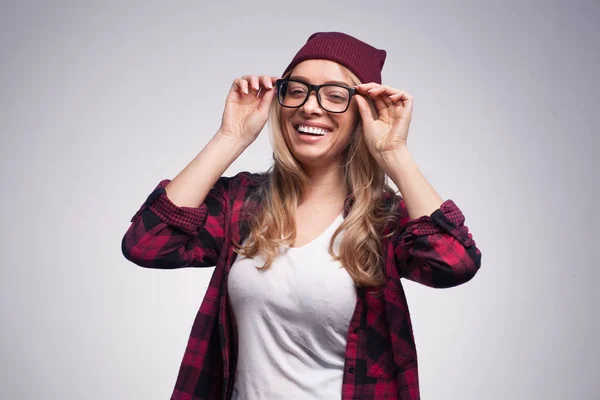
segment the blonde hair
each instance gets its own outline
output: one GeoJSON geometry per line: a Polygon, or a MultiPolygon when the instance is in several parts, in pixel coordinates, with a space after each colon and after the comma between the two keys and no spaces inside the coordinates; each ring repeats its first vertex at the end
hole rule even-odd
{"type": "MultiPolygon", "coordinates": [[[[342,154],[342,164],[347,191],[351,194],[351,206],[348,214],[342,223],[333,234],[329,244],[329,254],[345,268],[358,287],[378,287],[385,282],[384,259],[381,242],[386,224],[397,224],[397,219],[394,212],[397,204],[395,192],[386,182],[386,176],[368,150],[361,129],[360,119],[351,137],[350,142],[342,154]],[[333,245],[336,238],[344,230],[344,234],[340,243],[339,254],[334,254],[333,245]],[[391,201],[385,201],[385,193],[389,193],[391,201]]],[[[273,146],[273,164],[267,173],[268,180],[255,194],[262,206],[257,213],[248,212],[251,221],[249,238],[243,247],[234,242],[235,251],[240,255],[250,258],[261,252],[267,262],[258,270],[265,270],[270,268],[280,245],[291,245],[296,237],[296,215],[297,207],[309,183],[309,179],[287,145],[283,136],[280,120],[281,107],[274,97],[269,120],[273,146]]],[[[361,84],[360,80],[351,72],[340,65],[343,71],[349,75],[353,84],[361,84]]]]}

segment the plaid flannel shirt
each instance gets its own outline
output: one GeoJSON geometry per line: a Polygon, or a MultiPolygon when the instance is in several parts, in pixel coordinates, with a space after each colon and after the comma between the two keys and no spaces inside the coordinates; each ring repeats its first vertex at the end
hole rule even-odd
{"type": "MultiPolygon", "coordinates": [[[[232,249],[232,238],[239,243],[249,232],[248,225],[239,210],[248,196],[268,175],[242,172],[232,177],[220,177],[199,208],[177,206],[168,199],[164,188],[171,180],[162,180],[134,216],[122,242],[122,252],[127,259],[142,267],[165,269],[216,266],[191,330],[171,400],[213,400],[230,399],[235,374],[236,350],[226,286],[229,270],[237,255],[232,249]]],[[[464,223],[464,216],[452,200],[446,200],[432,215],[410,220],[404,202],[398,197],[399,229],[382,243],[385,259],[386,281],[380,293],[372,289],[359,288],[356,306],[348,328],[343,381],[340,396],[342,400],[373,399],[392,399],[413,400],[420,399],[416,349],[408,307],[400,278],[406,278],[431,287],[444,288],[459,285],[471,279],[480,267],[481,254],[464,223]]],[[[350,195],[344,205],[344,218],[348,213],[352,203],[350,195]]]]}

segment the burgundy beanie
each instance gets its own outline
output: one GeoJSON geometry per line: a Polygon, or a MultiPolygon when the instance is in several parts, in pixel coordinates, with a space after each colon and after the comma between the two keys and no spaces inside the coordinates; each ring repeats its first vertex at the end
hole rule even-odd
{"type": "Polygon", "coordinates": [[[386,51],[375,48],[366,43],[346,34],[338,32],[319,32],[311,35],[304,46],[300,49],[282,75],[284,75],[290,71],[298,64],[303,61],[311,59],[323,59],[336,62],[344,66],[354,73],[363,83],[374,82],[381,84],[381,73],[386,57],[386,51]]]}

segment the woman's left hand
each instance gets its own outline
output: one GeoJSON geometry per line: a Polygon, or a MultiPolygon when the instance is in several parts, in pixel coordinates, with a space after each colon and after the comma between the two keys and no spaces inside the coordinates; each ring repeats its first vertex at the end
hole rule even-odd
{"type": "Polygon", "coordinates": [[[375,83],[368,83],[356,86],[358,92],[356,98],[362,121],[363,133],[370,152],[378,162],[384,159],[389,154],[406,147],[408,133],[411,117],[413,101],[412,97],[404,91],[388,86],[375,83]],[[377,115],[373,113],[372,108],[365,97],[371,100],[375,108],[377,115]]]}

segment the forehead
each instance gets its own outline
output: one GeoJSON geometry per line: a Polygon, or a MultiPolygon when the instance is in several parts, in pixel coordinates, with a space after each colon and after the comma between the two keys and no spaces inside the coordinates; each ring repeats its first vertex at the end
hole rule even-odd
{"type": "Polygon", "coordinates": [[[351,78],[347,72],[338,63],[328,60],[307,60],[296,65],[292,71],[290,76],[301,76],[313,84],[320,84],[331,81],[339,81],[344,82],[349,85],[352,85],[351,78]]]}

